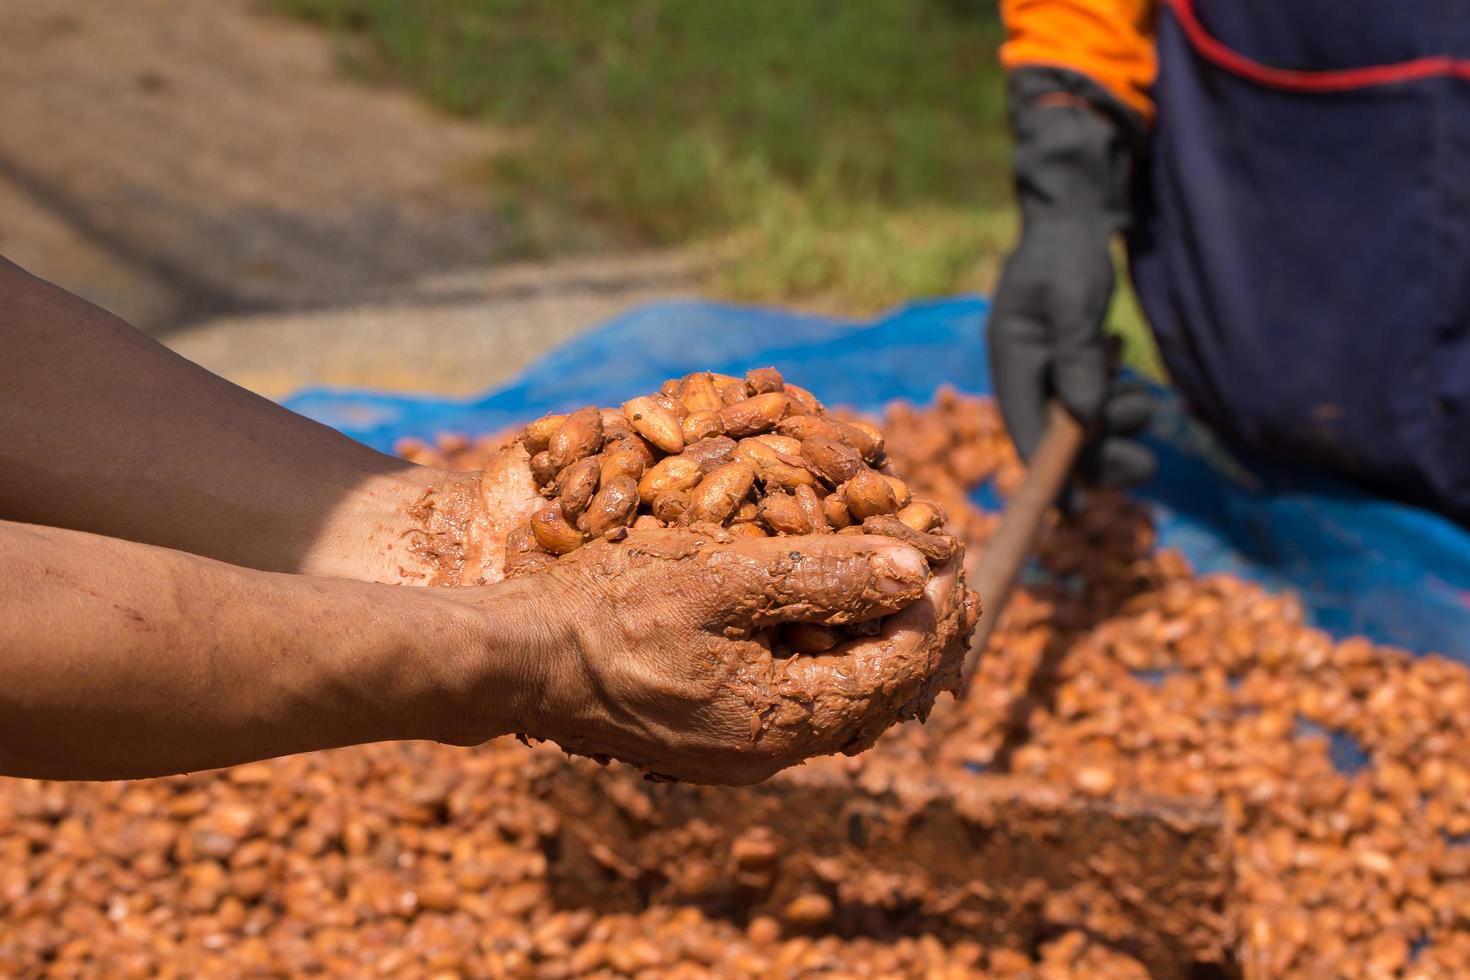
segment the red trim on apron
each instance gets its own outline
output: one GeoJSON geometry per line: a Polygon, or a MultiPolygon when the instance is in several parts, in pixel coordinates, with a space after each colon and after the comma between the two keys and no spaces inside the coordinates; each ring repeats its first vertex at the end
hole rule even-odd
{"type": "Polygon", "coordinates": [[[1280,68],[1262,64],[1231,49],[1210,34],[1197,18],[1193,0],[1163,0],[1174,14],[1188,41],[1201,56],[1218,67],[1259,85],[1284,90],[1306,92],[1338,92],[1436,77],[1448,77],[1470,80],[1470,61],[1447,56],[1430,56],[1399,63],[1338,70],[1301,70],[1280,68]]]}

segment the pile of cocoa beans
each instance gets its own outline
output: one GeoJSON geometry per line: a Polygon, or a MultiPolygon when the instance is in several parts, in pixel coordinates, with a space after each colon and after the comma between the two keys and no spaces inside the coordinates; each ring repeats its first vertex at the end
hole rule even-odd
{"type": "MultiPolygon", "coordinates": [[[[1009,949],[876,931],[848,939],[824,931],[812,900],[773,916],[716,916],[658,905],[633,913],[555,907],[546,880],[559,819],[533,790],[539,768],[566,765],[562,752],[503,740],[471,751],[421,743],[364,746],[164,780],[90,785],[0,779],[0,976],[116,977],[282,975],[454,977],[711,976],[1146,977],[1114,941],[1060,926],[1040,944],[1024,935],[1009,949]]],[[[1138,791],[1217,799],[1233,817],[1240,959],[1247,978],[1460,977],[1470,962],[1470,676],[1464,664],[1328,635],[1310,625],[1299,602],[1226,575],[1197,576],[1179,555],[1157,548],[1147,513],[1119,496],[1094,494],[1079,515],[1050,527],[1041,551],[1053,583],[1031,580],[1013,596],[968,698],[917,729],[894,729],[849,766],[933,765],[939,774],[977,768],[1035,776],[1098,798],[1138,791]],[[1343,759],[1342,741],[1356,745],[1361,757],[1343,759]]],[[[917,495],[940,502],[975,554],[995,521],[966,497],[979,479],[1012,487],[1021,471],[992,401],[945,391],[930,407],[895,406],[882,422],[888,455],[917,495]]],[[[472,470],[508,439],[450,435],[404,448],[419,462],[472,470]]]]}
{"type": "MultiPolygon", "coordinates": [[[[956,546],[943,527],[947,515],[937,504],[917,499],[889,463],[882,431],[866,421],[838,419],[805,389],[785,381],[774,367],[749,370],[743,379],[702,371],[665,383],[659,393],[632,398],[618,409],[589,407],[567,414],[548,415],[529,424],[519,437],[529,454],[532,474],[547,504],[507,537],[507,576],[532,574],[597,537],[620,541],[632,527],[687,528],[725,542],[732,538],[824,534],[882,534],[912,545],[934,566],[948,561],[956,546]]],[[[783,630],[784,641],[796,652],[820,652],[838,643],[839,632],[825,627],[798,626],[783,630]]]]}

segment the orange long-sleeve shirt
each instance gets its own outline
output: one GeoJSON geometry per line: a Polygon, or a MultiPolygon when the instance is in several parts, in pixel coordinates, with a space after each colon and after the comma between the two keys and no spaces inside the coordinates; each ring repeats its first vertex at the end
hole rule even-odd
{"type": "Polygon", "coordinates": [[[1001,62],[1007,71],[1029,64],[1067,68],[1087,76],[1135,111],[1147,122],[1153,119],[1153,104],[1147,93],[1157,71],[1153,34],[1158,0],[999,0],[1008,36],[1001,49],[1001,62]]]}

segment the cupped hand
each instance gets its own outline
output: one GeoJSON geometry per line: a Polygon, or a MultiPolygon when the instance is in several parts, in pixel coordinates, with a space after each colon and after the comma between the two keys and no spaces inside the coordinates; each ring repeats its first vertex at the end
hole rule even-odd
{"type": "MultiPolygon", "coordinates": [[[[491,605],[510,603],[532,611],[525,684],[533,693],[516,720],[525,735],[554,741],[570,752],[622,760],[660,776],[701,783],[753,783],[813,755],[861,751],[896,721],[927,712],[939,691],[956,686],[967,638],[978,611],[974,595],[963,586],[962,553],[932,573],[922,556],[904,543],[876,536],[828,536],[740,539],[726,544],[687,530],[635,530],[622,542],[593,541],[543,572],[466,594],[491,605]],[[877,636],[850,640],[822,654],[775,655],[770,647],[771,628],[784,623],[848,624],[891,615],[877,636]]],[[[453,740],[473,742],[496,733],[468,731],[453,740]]]]}

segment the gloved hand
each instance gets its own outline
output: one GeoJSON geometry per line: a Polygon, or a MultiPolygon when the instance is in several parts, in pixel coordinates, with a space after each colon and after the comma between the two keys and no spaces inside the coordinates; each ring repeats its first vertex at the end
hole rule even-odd
{"type": "Polygon", "coordinates": [[[1141,429],[1148,420],[1149,399],[1141,384],[1112,382],[1103,323],[1115,282],[1109,243],[1129,220],[1129,174],[1140,127],[1129,111],[1086,77],[1058,68],[1017,69],[1011,76],[1009,97],[1015,142],[1014,171],[1022,219],[1021,239],[1004,266],[987,332],[996,396],[1004,419],[1022,457],[1029,458],[1043,434],[1048,399],[1056,397],[1093,435],[1078,464],[1078,474],[1084,482],[1128,486],[1145,481],[1156,469],[1152,455],[1138,443],[1125,438],[1141,429]]]}

